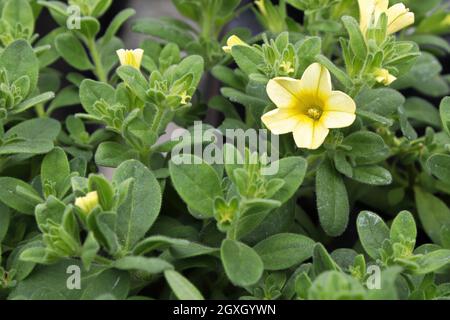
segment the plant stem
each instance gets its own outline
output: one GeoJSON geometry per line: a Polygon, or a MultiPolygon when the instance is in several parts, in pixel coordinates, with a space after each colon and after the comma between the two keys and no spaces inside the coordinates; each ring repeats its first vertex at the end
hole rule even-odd
{"type": "Polygon", "coordinates": [[[47,115],[44,108],[43,104],[39,104],[35,106],[35,109],[36,113],[40,119],[41,118],[46,117],[47,115]]]}
{"type": "Polygon", "coordinates": [[[111,265],[112,261],[108,259],[101,256],[99,256],[97,255],[94,260],[96,262],[103,265],[111,265]]]}
{"type": "Polygon", "coordinates": [[[101,82],[107,82],[107,77],[105,71],[101,62],[101,59],[98,50],[97,46],[94,39],[89,39],[88,42],[88,47],[90,51],[94,64],[95,68],[95,72],[98,78],[101,82]]]}

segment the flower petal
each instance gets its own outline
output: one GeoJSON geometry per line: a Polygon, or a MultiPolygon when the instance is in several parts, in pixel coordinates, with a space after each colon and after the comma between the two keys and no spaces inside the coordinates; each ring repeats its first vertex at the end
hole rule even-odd
{"type": "Polygon", "coordinates": [[[324,67],[318,63],[314,63],[307,68],[304,73],[302,77],[301,82],[302,91],[306,91],[314,93],[316,96],[320,96],[322,97],[327,96],[331,93],[332,89],[331,76],[329,71],[324,67]]]}
{"type": "Polygon", "coordinates": [[[356,105],[354,101],[351,97],[344,93],[340,91],[333,91],[330,96],[325,103],[323,111],[325,112],[330,111],[344,112],[354,114],[356,111],[356,105]]]}
{"type": "Polygon", "coordinates": [[[352,125],[356,118],[356,115],[351,113],[343,112],[332,111],[328,111],[323,113],[321,118],[320,120],[323,125],[327,128],[343,128],[352,125]]]}
{"type": "Polygon", "coordinates": [[[407,9],[403,3],[398,3],[393,6],[387,10],[388,22],[388,31],[387,29],[388,34],[392,34],[397,32],[413,24],[415,20],[415,16],[413,12],[411,12],[407,9]]]}
{"type": "Polygon", "coordinates": [[[298,110],[291,108],[278,108],[263,115],[261,118],[262,121],[265,125],[272,133],[277,135],[284,134],[291,132],[295,129],[299,122],[299,114],[298,110]]]}
{"type": "Polygon", "coordinates": [[[120,62],[121,65],[125,65],[126,59],[125,61],[126,50],[122,49],[118,50],[116,52],[119,58],[120,62]]]}
{"type": "Polygon", "coordinates": [[[276,106],[280,108],[291,108],[299,103],[297,96],[298,96],[301,88],[301,84],[300,80],[295,79],[286,77],[279,77],[270,80],[267,86],[266,90],[269,97],[276,106]]]}
{"type": "Polygon", "coordinates": [[[388,11],[389,4],[389,0],[375,0],[375,10],[380,16],[381,14],[381,13],[386,11],[387,9],[388,11]]]}
{"type": "Polygon", "coordinates": [[[294,138],[296,145],[300,148],[312,149],[316,149],[320,147],[323,143],[330,130],[323,126],[323,124],[308,117],[304,116],[301,121],[298,125],[293,132],[294,138]]]}
{"type": "Polygon", "coordinates": [[[360,28],[363,33],[365,33],[368,28],[372,15],[375,5],[375,4],[374,0],[358,0],[359,5],[360,19],[360,28]]]}
{"type": "Polygon", "coordinates": [[[143,58],[144,54],[144,50],[142,49],[136,49],[133,51],[134,59],[135,57],[136,66],[134,66],[138,69],[139,69],[142,63],[143,58]]]}

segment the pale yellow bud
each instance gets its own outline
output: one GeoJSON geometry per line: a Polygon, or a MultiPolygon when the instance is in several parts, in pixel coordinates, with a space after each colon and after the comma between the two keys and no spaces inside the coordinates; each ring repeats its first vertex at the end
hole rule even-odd
{"type": "Polygon", "coordinates": [[[130,66],[135,68],[139,70],[142,62],[144,52],[145,51],[141,49],[129,50],[121,49],[117,51],[117,52],[120,62],[122,66],[130,66]]]}
{"type": "Polygon", "coordinates": [[[413,24],[414,24],[415,18],[414,13],[409,10],[403,3],[398,3],[393,6],[387,10],[388,24],[388,31],[387,29],[388,34],[392,34],[397,32],[413,24]]]}
{"type": "Polygon", "coordinates": [[[76,198],[75,205],[81,209],[85,214],[89,214],[99,203],[98,195],[97,191],[92,191],[94,192],[89,192],[86,196],[82,197],[76,198]]]}
{"type": "Polygon", "coordinates": [[[398,79],[390,73],[387,69],[378,68],[374,73],[376,81],[385,85],[386,86],[390,85],[392,83],[398,79]]]}
{"type": "Polygon", "coordinates": [[[248,44],[246,43],[237,36],[235,35],[233,35],[229,37],[227,41],[227,46],[224,46],[223,49],[226,53],[230,53],[232,49],[233,46],[241,45],[244,46],[248,46],[248,44]]]}
{"type": "Polygon", "coordinates": [[[389,0],[358,0],[360,12],[360,28],[365,37],[366,36],[367,30],[376,26],[377,25],[382,14],[385,13],[388,19],[387,26],[387,32],[389,36],[415,23],[415,18],[414,13],[409,10],[403,3],[398,3],[389,8],[389,0]]]}

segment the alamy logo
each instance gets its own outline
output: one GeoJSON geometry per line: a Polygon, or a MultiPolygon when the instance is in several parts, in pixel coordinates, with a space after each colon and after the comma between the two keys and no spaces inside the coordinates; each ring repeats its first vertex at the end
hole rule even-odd
{"type": "Polygon", "coordinates": [[[71,265],[67,267],[66,272],[66,273],[70,275],[67,279],[66,282],[66,286],[68,290],[81,290],[81,270],[79,266],[75,265],[71,265]]]}
{"type": "Polygon", "coordinates": [[[67,17],[66,25],[69,30],[80,30],[81,28],[81,11],[80,7],[75,5],[70,5],[72,6],[67,7],[66,13],[68,14],[68,19],[67,17]]]}

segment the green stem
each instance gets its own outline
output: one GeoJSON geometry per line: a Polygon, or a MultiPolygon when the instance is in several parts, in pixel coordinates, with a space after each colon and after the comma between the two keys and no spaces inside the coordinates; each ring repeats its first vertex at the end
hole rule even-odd
{"type": "Polygon", "coordinates": [[[108,259],[101,256],[99,256],[97,255],[94,260],[96,262],[99,264],[106,265],[111,265],[113,261],[108,259]]]}
{"type": "Polygon", "coordinates": [[[45,111],[44,106],[43,104],[39,104],[35,106],[35,110],[37,115],[38,115],[39,118],[43,118],[47,116],[47,115],[45,111]]]}
{"type": "Polygon", "coordinates": [[[96,43],[94,39],[89,39],[88,42],[88,47],[90,51],[94,64],[95,68],[95,72],[99,80],[106,83],[108,80],[105,71],[101,62],[101,60],[96,43]]]}
{"type": "Polygon", "coordinates": [[[164,108],[160,107],[158,107],[151,129],[156,135],[159,135],[160,128],[162,119],[164,114],[164,108]]]}

